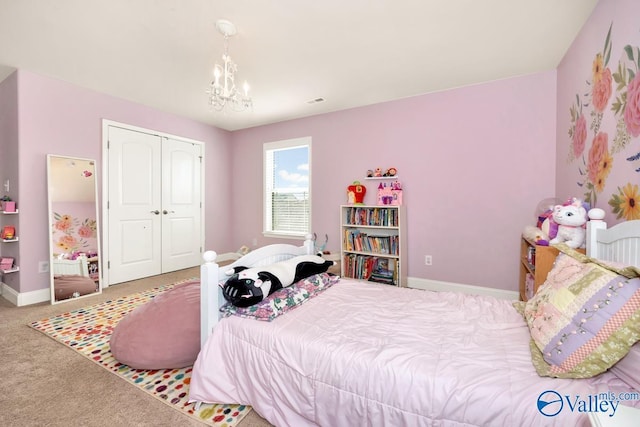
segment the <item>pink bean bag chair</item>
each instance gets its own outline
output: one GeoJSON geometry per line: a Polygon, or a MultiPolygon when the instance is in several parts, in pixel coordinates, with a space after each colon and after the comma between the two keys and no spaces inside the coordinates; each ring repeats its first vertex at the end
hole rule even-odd
{"type": "Polygon", "coordinates": [[[174,369],[193,365],[200,350],[200,281],[192,281],[177,285],[173,288],[156,296],[150,301],[136,308],[124,317],[115,328],[110,340],[111,351],[116,360],[134,369],[174,369]]]}

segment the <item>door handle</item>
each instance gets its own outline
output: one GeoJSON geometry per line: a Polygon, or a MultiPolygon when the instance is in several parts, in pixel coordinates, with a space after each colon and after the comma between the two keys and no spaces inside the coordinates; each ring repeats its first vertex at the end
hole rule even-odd
{"type": "Polygon", "coordinates": [[[155,213],[153,214],[159,215],[160,213],[160,211],[158,210],[153,210],[151,211],[149,212],[151,213],[155,213]]]}
{"type": "Polygon", "coordinates": [[[172,211],[163,210],[163,214],[165,214],[165,215],[169,213],[174,213],[176,212],[172,210],[172,211]]]}

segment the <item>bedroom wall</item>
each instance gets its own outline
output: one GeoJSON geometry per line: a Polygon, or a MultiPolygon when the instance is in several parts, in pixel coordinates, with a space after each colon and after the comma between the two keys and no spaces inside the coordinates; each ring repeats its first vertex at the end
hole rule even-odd
{"type": "MultiPolygon", "coordinates": [[[[20,262],[19,283],[7,282],[14,290],[23,293],[48,288],[48,274],[38,273],[38,261],[48,260],[48,251],[46,153],[97,159],[99,171],[102,165],[102,118],[145,128],[203,141],[206,155],[205,178],[207,182],[225,183],[229,175],[228,165],[230,161],[229,133],[217,128],[102,94],[23,70],[18,70],[16,74],[0,84],[4,90],[17,92],[17,104],[19,127],[19,141],[13,140],[20,153],[12,158],[19,170],[19,176],[12,185],[21,184],[17,198],[20,208],[20,262]]],[[[222,207],[230,192],[228,186],[220,185],[215,194],[205,196],[205,214],[216,219],[206,221],[206,246],[231,250],[228,228],[229,215],[222,207]]],[[[1,104],[0,117],[16,108],[10,101],[1,104]]],[[[100,191],[102,183],[102,172],[98,172],[100,191]]]]}
{"type": "MultiPolygon", "coordinates": [[[[17,75],[13,74],[0,84],[0,186],[0,196],[9,195],[14,201],[19,190],[18,169],[19,141],[17,75]],[[10,191],[6,193],[4,185],[8,178],[10,185],[10,191]]],[[[19,260],[19,247],[14,243],[9,244],[1,244],[1,251],[3,256],[12,257],[19,260]]],[[[16,274],[9,274],[1,277],[2,281],[17,290],[20,277],[16,274]]],[[[4,224],[16,226],[17,232],[21,231],[20,216],[3,217],[4,224]]]]}
{"type": "Polygon", "coordinates": [[[640,218],[640,29],[638,22],[640,14],[640,3],[635,0],[601,0],[558,67],[556,187],[556,193],[563,198],[574,196],[579,197],[606,211],[606,221],[611,224],[640,218]]]}
{"type": "Polygon", "coordinates": [[[346,187],[355,180],[360,180],[368,189],[365,202],[375,204],[376,181],[364,181],[366,169],[396,167],[403,187],[408,219],[408,276],[515,291],[518,284],[519,236],[524,226],[534,223],[534,212],[539,201],[554,195],[555,183],[556,71],[541,73],[322,115],[237,131],[232,134],[232,181],[233,240],[235,246],[274,243],[262,235],[262,143],[305,136],[312,136],[312,227],[319,236],[329,235],[328,250],[339,252],[339,204],[346,204],[346,187]],[[425,266],[423,257],[428,254],[433,256],[433,266],[425,266]]]}

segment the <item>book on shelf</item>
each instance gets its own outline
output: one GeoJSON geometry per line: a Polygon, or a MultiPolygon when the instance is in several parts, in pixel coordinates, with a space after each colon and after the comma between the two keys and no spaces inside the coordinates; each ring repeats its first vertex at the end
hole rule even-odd
{"type": "Polygon", "coordinates": [[[344,248],[348,251],[369,252],[379,254],[385,254],[398,255],[399,251],[399,237],[396,235],[387,236],[373,235],[368,235],[368,234],[356,229],[344,229],[344,248]]]}
{"type": "Polygon", "coordinates": [[[347,277],[393,285],[397,284],[398,276],[398,260],[368,255],[352,254],[346,254],[343,259],[345,273],[347,277]]]}
{"type": "Polygon", "coordinates": [[[348,207],[345,218],[346,218],[349,225],[381,226],[382,227],[398,227],[398,211],[396,208],[382,207],[360,207],[354,206],[352,207],[348,207]]]}

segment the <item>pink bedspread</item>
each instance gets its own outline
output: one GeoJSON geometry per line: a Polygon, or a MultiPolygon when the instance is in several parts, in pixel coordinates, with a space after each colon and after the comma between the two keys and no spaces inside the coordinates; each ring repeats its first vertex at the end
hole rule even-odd
{"type": "MultiPolygon", "coordinates": [[[[231,317],[221,320],[195,362],[190,389],[190,400],[214,403],[237,403],[251,405],[261,415],[276,426],[422,426],[482,426],[587,425],[587,415],[575,406],[572,412],[568,401],[586,400],[590,394],[631,390],[610,373],[588,380],[568,380],[539,378],[530,362],[529,335],[525,322],[508,301],[465,294],[404,289],[343,279],[324,293],[271,322],[231,317]],[[540,413],[537,406],[538,397],[548,389],[566,397],[559,415],[549,417],[540,413]]],[[[547,413],[555,407],[548,405],[547,413]]]]}

